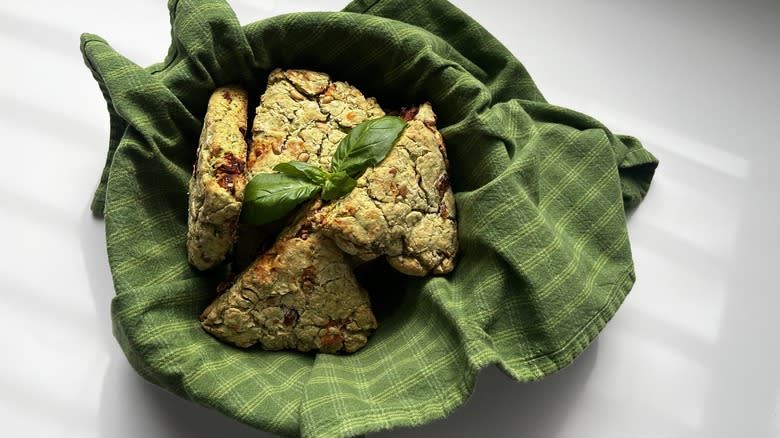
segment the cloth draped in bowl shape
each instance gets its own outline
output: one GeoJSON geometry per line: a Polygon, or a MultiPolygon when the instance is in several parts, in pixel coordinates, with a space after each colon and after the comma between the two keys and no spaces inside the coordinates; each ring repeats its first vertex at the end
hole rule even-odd
{"type": "Polygon", "coordinates": [[[478,23],[446,1],[356,0],[341,12],[288,14],[241,26],[227,2],[220,0],[171,0],[172,46],[164,61],[143,69],[116,52],[100,37],[84,33],[80,49],[108,104],[111,128],[106,165],[92,205],[94,213],[105,216],[107,249],[116,293],[111,306],[114,334],[131,365],[147,380],[250,425],[284,436],[343,437],[401,426],[419,425],[445,416],[466,401],[480,369],[494,363],[514,379],[525,381],[541,378],[569,364],[593,340],[617,310],[635,280],[624,210],[635,207],[647,192],[657,161],[635,138],[615,134],[591,117],[547,103],[520,62],[478,23]],[[212,298],[221,273],[203,274],[187,265],[186,249],[187,188],[207,99],[215,87],[238,82],[259,96],[267,72],[276,67],[304,68],[328,72],[334,79],[348,81],[389,109],[429,100],[439,116],[438,125],[445,140],[459,217],[460,256],[455,271],[443,277],[407,278],[380,267],[365,285],[371,292],[381,326],[363,350],[349,356],[242,350],[218,342],[200,328],[197,316],[212,298]]]}

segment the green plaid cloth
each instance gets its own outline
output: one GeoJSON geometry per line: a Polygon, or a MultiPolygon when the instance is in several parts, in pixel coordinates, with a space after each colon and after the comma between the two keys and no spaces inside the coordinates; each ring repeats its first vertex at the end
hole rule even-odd
{"type": "Polygon", "coordinates": [[[342,12],[289,14],[241,26],[230,7],[221,0],[171,0],[172,45],[164,62],[144,69],[123,57],[97,36],[84,34],[81,47],[85,60],[107,100],[111,126],[108,158],[92,209],[105,217],[107,247],[116,293],[112,304],[113,330],[130,363],[144,378],[181,396],[213,408],[250,425],[285,436],[342,437],[401,426],[418,425],[444,417],[468,398],[480,369],[494,363],[520,382],[538,379],[567,365],[592,341],[616,311],[635,281],[624,210],[638,204],[648,189],[657,161],[634,138],[616,135],[591,117],[547,103],[522,65],[482,27],[447,1],[356,0],[342,12]],[[198,315],[211,300],[222,272],[205,275],[190,268],[186,256],[187,186],[209,94],[216,86],[239,82],[255,92],[256,102],[273,67],[294,67],[325,71],[337,80],[347,80],[388,108],[431,100],[446,142],[459,216],[460,257],[455,271],[446,277],[408,278],[381,267],[366,281],[382,325],[362,351],[346,356],[241,350],[218,342],[199,327],[198,315]]]}

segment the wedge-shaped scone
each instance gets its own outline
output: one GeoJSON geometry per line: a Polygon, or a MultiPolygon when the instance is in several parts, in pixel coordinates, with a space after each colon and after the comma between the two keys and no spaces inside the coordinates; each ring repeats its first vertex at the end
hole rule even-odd
{"type": "MultiPolygon", "coordinates": [[[[373,97],[366,97],[356,88],[345,82],[332,81],[328,74],[306,70],[287,70],[275,69],[268,76],[266,88],[262,95],[253,120],[251,147],[248,152],[247,167],[247,181],[259,173],[273,172],[274,165],[295,160],[308,162],[329,170],[331,159],[338,144],[354,126],[366,120],[383,116],[384,112],[373,97]]],[[[264,244],[264,238],[278,223],[270,227],[240,226],[238,244],[234,249],[239,267],[246,266],[264,244]]]]}
{"type": "Polygon", "coordinates": [[[370,260],[384,255],[396,270],[409,275],[421,276],[430,273],[440,274],[450,272],[453,268],[458,245],[455,205],[447,171],[446,153],[442,137],[435,127],[435,116],[430,105],[426,103],[417,108],[405,112],[401,115],[408,120],[407,126],[395,146],[378,166],[368,169],[358,180],[356,188],[346,196],[323,207],[313,218],[314,227],[330,238],[344,251],[365,260],[370,260]]]}
{"type": "Polygon", "coordinates": [[[367,292],[360,287],[344,254],[332,241],[311,228],[310,215],[314,205],[293,224],[284,230],[270,249],[259,257],[238,277],[233,285],[204,310],[201,316],[201,323],[205,330],[221,340],[243,347],[248,347],[258,343],[265,350],[296,349],[302,351],[316,350],[327,353],[353,352],[365,345],[368,337],[377,326],[367,292]]]}
{"type": "Polygon", "coordinates": [[[285,70],[275,69],[269,76],[266,90],[262,96],[253,122],[252,143],[248,156],[248,172],[250,177],[258,173],[271,171],[276,164],[296,160],[318,165],[330,171],[330,162],[338,144],[351,128],[366,120],[383,116],[384,112],[373,98],[366,98],[359,90],[345,82],[332,82],[327,74],[305,70],[285,70]]]}
{"type": "Polygon", "coordinates": [[[216,89],[209,101],[197,152],[197,157],[189,187],[189,206],[187,248],[189,262],[198,269],[206,270],[222,262],[235,239],[246,180],[244,173],[246,160],[247,146],[244,137],[247,126],[247,114],[248,104],[247,93],[239,87],[227,86],[216,89]]]}

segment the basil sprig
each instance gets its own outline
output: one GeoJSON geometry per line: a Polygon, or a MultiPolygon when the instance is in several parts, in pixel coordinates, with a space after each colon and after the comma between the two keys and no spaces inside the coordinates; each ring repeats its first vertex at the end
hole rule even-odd
{"type": "Polygon", "coordinates": [[[304,178],[318,185],[323,185],[329,176],[329,173],[317,166],[305,162],[297,161],[291,161],[276,165],[273,170],[292,176],[304,178]]]}
{"type": "Polygon", "coordinates": [[[354,127],[350,132],[339,144],[332,158],[331,165],[334,172],[343,171],[354,178],[370,166],[374,166],[383,160],[393,146],[396,139],[405,126],[405,122],[400,117],[386,116],[380,118],[368,120],[354,127]]]}
{"type": "Polygon", "coordinates": [[[282,173],[262,173],[257,175],[247,184],[244,194],[244,199],[240,218],[242,222],[254,224],[264,224],[282,218],[302,202],[313,197],[322,188],[317,184],[313,183],[307,179],[282,173]]]}
{"type": "Polygon", "coordinates": [[[338,145],[331,162],[331,172],[306,162],[292,161],[278,164],[272,169],[280,173],[262,173],[255,176],[246,186],[241,216],[242,222],[260,225],[282,218],[300,204],[314,197],[321,192],[322,199],[327,201],[336,199],[349,193],[356,185],[356,179],[364,170],[381,162],[387,155],[398,139],[406,124],[403,119],[393,116],[386,116],[366,121],[353,128],[338,145]]]}

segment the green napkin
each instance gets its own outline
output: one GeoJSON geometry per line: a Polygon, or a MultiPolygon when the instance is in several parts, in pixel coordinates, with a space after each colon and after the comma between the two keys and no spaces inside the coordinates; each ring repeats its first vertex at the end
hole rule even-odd
{"type": "Polygon", "coordinates": [[[547,103],[522,65],[480,25],[446,1],[357,0],[338,13],[300,13],[275,17],[241,27],[229,5],[219,0],[171,0],[172,45],[164,62],[144,69],[123,57],[98,36],[83,34],[81,50],[108,103],[111,127],[108,158],[92,209],[105,217],[107,247],[116,293],[112,303],[113,331],[130,363],[145,378],[181,396],[216,409],[247,424],[285,436],[343,437],[389,428],[422,424],[446,416],[469,397],[479,370],[493,362],[518,381],[536,380],[567,365],[592,341],[616,311],[635,280],[624,210],[638,204],[648,189],[657,161],[634,138],[616,135],[591,117],[547,103]],[[273,67],[304,68],[329,72],[335,80],[347,80],[389,109],[430,100],[437,113],[449,156],[459,218],[460,257],[455,271],[445,277],[407,278],[381,266],[363,281],[372,294],[381,326],[363,350],[348,356],[242,350],[218,342],[200,328],[197,317],[213,297],[221,272],[204,275],[188,266],[185,249],[188,181],[208,97],[215,86],[241,82],[259,96],[273,67]]]}

